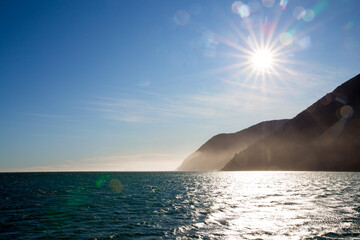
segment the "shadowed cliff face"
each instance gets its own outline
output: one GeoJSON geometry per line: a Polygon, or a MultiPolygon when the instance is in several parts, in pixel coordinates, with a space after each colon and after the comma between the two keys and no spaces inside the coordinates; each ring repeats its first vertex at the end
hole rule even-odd
{"type": "Polygon", "coordinates": [[[314,171],[318,170],[325,171],[360,171],[360,74],[336,88],[333,92],[326,95],[308,108],[286,123],[283,127],[255,143],[233,157],[222,170],[309,170],[314,171]]]}
{"type": "Polygon", "coordinates": [[[198,171],[219,170],[224,167],[227,162],[234,157],[235,153],[239,152],[260,139],[277,130],[285,124],[288,120],[275,120],[260,123],[244,130],[230,134],[220,134],[213,137],[187,158],[184,161],[179,167],[178,170],[185,171],[198,171]]]}

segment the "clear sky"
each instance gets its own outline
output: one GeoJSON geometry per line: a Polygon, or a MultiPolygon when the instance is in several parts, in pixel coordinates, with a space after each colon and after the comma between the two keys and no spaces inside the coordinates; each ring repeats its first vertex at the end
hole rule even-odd
{"type": "Polygon", "coordinates": [[[125,170],[174,170],[186,156],[194,151],[213,135],[224,132],[235,132],[264,120],[291,118],[338,85],[360,72],[360,0],[256,0],[239,2],[224,0],[140,0],[96,0],[92,1],[60,0],[29,1],[3,0],[0,5],[0,171],[125,170]]]}

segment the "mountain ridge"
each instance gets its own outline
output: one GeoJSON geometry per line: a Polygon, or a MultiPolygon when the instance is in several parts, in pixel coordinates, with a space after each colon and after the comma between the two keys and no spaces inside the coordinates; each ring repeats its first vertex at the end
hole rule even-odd
{"type": "Polygon", "coordinates": [[[357,156],[360,156],[360,141],[358,136],[360,136],[360,75],[358,75],[342,84],[287,122],[283,127],[248,147],[248,148],[236,154],[221,170],[297,170],[320,171],[360,171],[360,162],[357,156]]]}
{"type": "Polygon", "coordinates": [[[214,171],[219,170],[233,157],[235,153],[240,151],[284,125],[289,120],[285,119],[280,120],[264,121],[237,132],[233,133],[222,133],[214,136],[206,142],[197,150],[184,160],[177,170],[184,171],[214,171]]]}

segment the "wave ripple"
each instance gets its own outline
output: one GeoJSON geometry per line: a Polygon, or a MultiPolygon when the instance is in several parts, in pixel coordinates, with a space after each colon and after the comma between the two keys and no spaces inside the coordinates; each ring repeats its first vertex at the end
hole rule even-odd
{"type": "Polygon", "coordinates": [[[175,238],[180,239],[360,239],[360,173],[303,172],[203,172],[199,173],[179,172],[157,173],[129,173],[0,173],[0,239],[31,239],[46,238],[93,239],[171,239],[175,238]]]}

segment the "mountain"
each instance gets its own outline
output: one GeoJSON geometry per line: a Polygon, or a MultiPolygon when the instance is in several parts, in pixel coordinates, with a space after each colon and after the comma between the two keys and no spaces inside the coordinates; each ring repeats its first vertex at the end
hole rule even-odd
{"type": "Polygon", "coordinates": [[[238,153],[230,160],[222,170],[296,170],[319,171],[360,171],[360,75],[358,75],[344,83],[290,120],[281,128],[238,153]]]}
{"type": "Polygon", "coordinates": [[[178,168],[178,170],[185,171],[204,171],[219,170],[224,167],[227,162],[234,157],[235,153],[241,151],[252,144],[283,126],[288,120],[275,120],[260,123],[238,132],[229,134],[220,134],[213,137],[204,144],[196,151],[184,160],[182,164],[178,168]]]}

